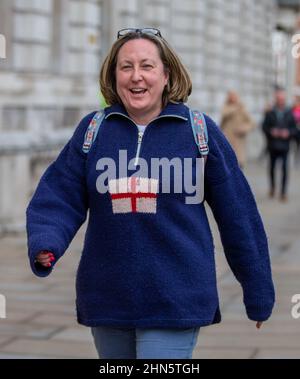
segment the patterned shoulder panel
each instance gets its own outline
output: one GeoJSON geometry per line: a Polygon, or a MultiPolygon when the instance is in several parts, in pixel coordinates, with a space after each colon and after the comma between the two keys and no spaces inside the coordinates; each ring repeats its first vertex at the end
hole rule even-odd
{"type": "Polygon", "coordinates": [[[84,153],[88,153],[90,151],[91,147],[97,136],[100,127],[105,116],[104,112],[102,111],[98,111],[93,118],[88,127],[84,138],[84,141],[82,149],[84,153]]]}
{"type": "Polygon", "coordinates": [[[209,152],[208,141],[208,136],[206,123],[204,115],[200,112],[196,110],[190,110],[190,114],[191,124],[193,130],[195,141],[198,147],[201,156],[207,156],[209,152]]]}

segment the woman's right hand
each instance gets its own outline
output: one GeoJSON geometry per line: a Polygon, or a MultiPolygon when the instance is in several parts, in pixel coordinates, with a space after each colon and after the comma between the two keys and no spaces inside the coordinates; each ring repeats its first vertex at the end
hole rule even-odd
{"type": "Polygon", "coordinates": [[[256,328],[259,329],[260,329],[263,323],[263,322],[258,321],[256,324],[256,328]]]}
{"type": "Polygon", "coordinates": [[[55,260],[55,258],[54,254],[48,251],[41,251],[36,257],[36,262],[40,263],[43,266],[48,268],[52,266],[52,262],[56,261],[55,260]]]}
{"type": "Polygon", "coordinates": [[[271,136],[275,138],[279,138],[280,136],[280,130],[278,128],[275,128],[271,129],[271,136]]]}

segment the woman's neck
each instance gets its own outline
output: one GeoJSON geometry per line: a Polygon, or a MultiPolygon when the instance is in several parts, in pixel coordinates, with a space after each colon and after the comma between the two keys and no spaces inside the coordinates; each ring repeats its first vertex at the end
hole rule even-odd
{"type": "Polygon", "coordinates": [[[128,112],[129,117],[137,124],[140,125],[147,125],[154,119],[159,116],[160,112],[161,114],[161,109],[160,109],[147,113],[148,114],[143,113],[139,114],[137,112],[131,113],[133,112],[128,112]]]}

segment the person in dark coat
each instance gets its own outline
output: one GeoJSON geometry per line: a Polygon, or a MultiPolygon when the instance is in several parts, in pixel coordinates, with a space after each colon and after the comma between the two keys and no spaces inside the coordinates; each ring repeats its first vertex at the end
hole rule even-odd
{"type": "Polygon", "coordinates": [[[269,196],[273,198],[276,190],[275,173],[276,162],[281,161],[282,174],[281,179],[280,198],[283,202],[287,200],[288,163],[288,159],[290,148],[290,141],[296,136],[297,132],[296,123],[291,109],[286,106],[286,96],[284,90],[278,88],[275,93],[275,104],[273,108],[266,112],[263,124],[263,132],[265,133],[267,140],[267,147],[270,158],[269,174],[270,180],[270,189],[269,196]]]}

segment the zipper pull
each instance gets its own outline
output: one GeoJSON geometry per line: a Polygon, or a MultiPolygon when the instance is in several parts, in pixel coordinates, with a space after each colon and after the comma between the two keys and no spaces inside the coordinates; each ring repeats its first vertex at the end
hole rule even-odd
{"type": "Polygon", "coordinates": [[[139,144],[141,144],[143,136],[143,132],[139,132],[138,141],[139,144]]]}
{"type": "Polygon", "coordinates": [[[138,165],[138,161],[140,153],[141,145],[143,137],[143,132],[139,132],[138,135],[138,145],[137,152],[134,165],[136,166],[138,165]]]}

